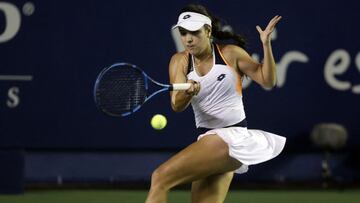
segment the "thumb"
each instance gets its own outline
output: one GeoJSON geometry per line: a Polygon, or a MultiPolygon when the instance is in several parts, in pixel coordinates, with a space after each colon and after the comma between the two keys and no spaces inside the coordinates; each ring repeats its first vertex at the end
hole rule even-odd
{"type": "Polygon", "coordinates": [[[259,25],[257,25],[256,28],[259,33],[263,32],[259,25]]]}

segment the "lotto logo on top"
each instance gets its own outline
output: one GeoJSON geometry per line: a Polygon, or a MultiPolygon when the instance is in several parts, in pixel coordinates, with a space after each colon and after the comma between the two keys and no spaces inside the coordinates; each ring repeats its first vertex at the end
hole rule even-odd
{"type": "Polygon", "coordinates": [[[191,15],[186,15],[182,18],[185,19],[187,19],[191,17],[191,15]]]}

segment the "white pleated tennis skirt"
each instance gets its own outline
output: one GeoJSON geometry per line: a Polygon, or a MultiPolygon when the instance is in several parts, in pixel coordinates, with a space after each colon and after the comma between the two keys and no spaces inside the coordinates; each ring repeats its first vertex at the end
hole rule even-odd
{"type": "Polygon", "coordinates": [[[275,134],[260,130],[243,128],[244,127],[229,127],[227,128],[222,128],[210,130],[205,133],[198,136],[198,140],[207,135],[216,134],[222,138],[228,145],[229,149],[229,155],[242,163],[242,166],[234,172],[239,174],[247,172],[249,166],[267,161],[279,155],[285,146],[286,138],[275,134]]]}

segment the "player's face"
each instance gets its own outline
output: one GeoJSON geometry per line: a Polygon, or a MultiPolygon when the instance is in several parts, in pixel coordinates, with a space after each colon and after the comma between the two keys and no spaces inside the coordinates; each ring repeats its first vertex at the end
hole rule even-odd
{"type": "Polygon", "coordinates": [[[182,42],[185,48],[190,54],[195,55],[201,54],[202,51],[206,49],[206,48],[209,44],[209,31],[204,27],[196,31],[190,31],[180,27],[179,30],[181,37],[182,42]]]}

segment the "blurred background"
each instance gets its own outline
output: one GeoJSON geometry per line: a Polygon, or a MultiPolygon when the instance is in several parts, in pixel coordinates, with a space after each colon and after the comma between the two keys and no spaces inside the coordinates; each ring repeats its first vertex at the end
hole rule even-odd
{"type": "MultiPolygon", "coordinates": [[[[179,10],[192,1],[101,1],[97,0],[79,1],[62,0],[44,1],[0,0],[0,193],[21,193],[32,188],[83,186],[100,187],[148,188],[152,170],[172,155],[197,139],[195,124],[191,107],[181,113],[172,112],[168,93],[159,95],[143,106],[141,110],[128,118],[108,118],[96,109],[93,99],[93,86],[98,73],[104,68],[116,62],[128,62],[138,65],[157,81],[168,83],[168,64],[171,56],[179,50],[177,35],[171,29],[177,20],[179,10]],[[168,118],[168,124],[164,130],[154,130],[150,124],[151,117],[159,112],[168,118]]],[[[247,174],[235,176],[232,187],[288,187],[297,186],[325,188],[345,188],[358,186],[360,179],[359,149],[360,145],[360,75],[359,4],[354,1],[340,1],[336,0],[321,2],[306,0],[298,1],[252,1],[218,0],[212,1],[194,1],[205,5],[214,14],[225,20],[224,29],[231,29],[243,35],[248,41],[248,52],[256,59],[261,61],[262,55],[261,43],[255,26],[260,25],[263,29],[272,17],[278,14],[283,16],[273,36],[273,51],[278,67],[278,82],[276,87],[269,91],[248,80],[244,81],[243,95],[249,128],[266,130],[287,137],[288,141],[283,153],[273,160],[259,165],[251,166],[247,174]]]]}

